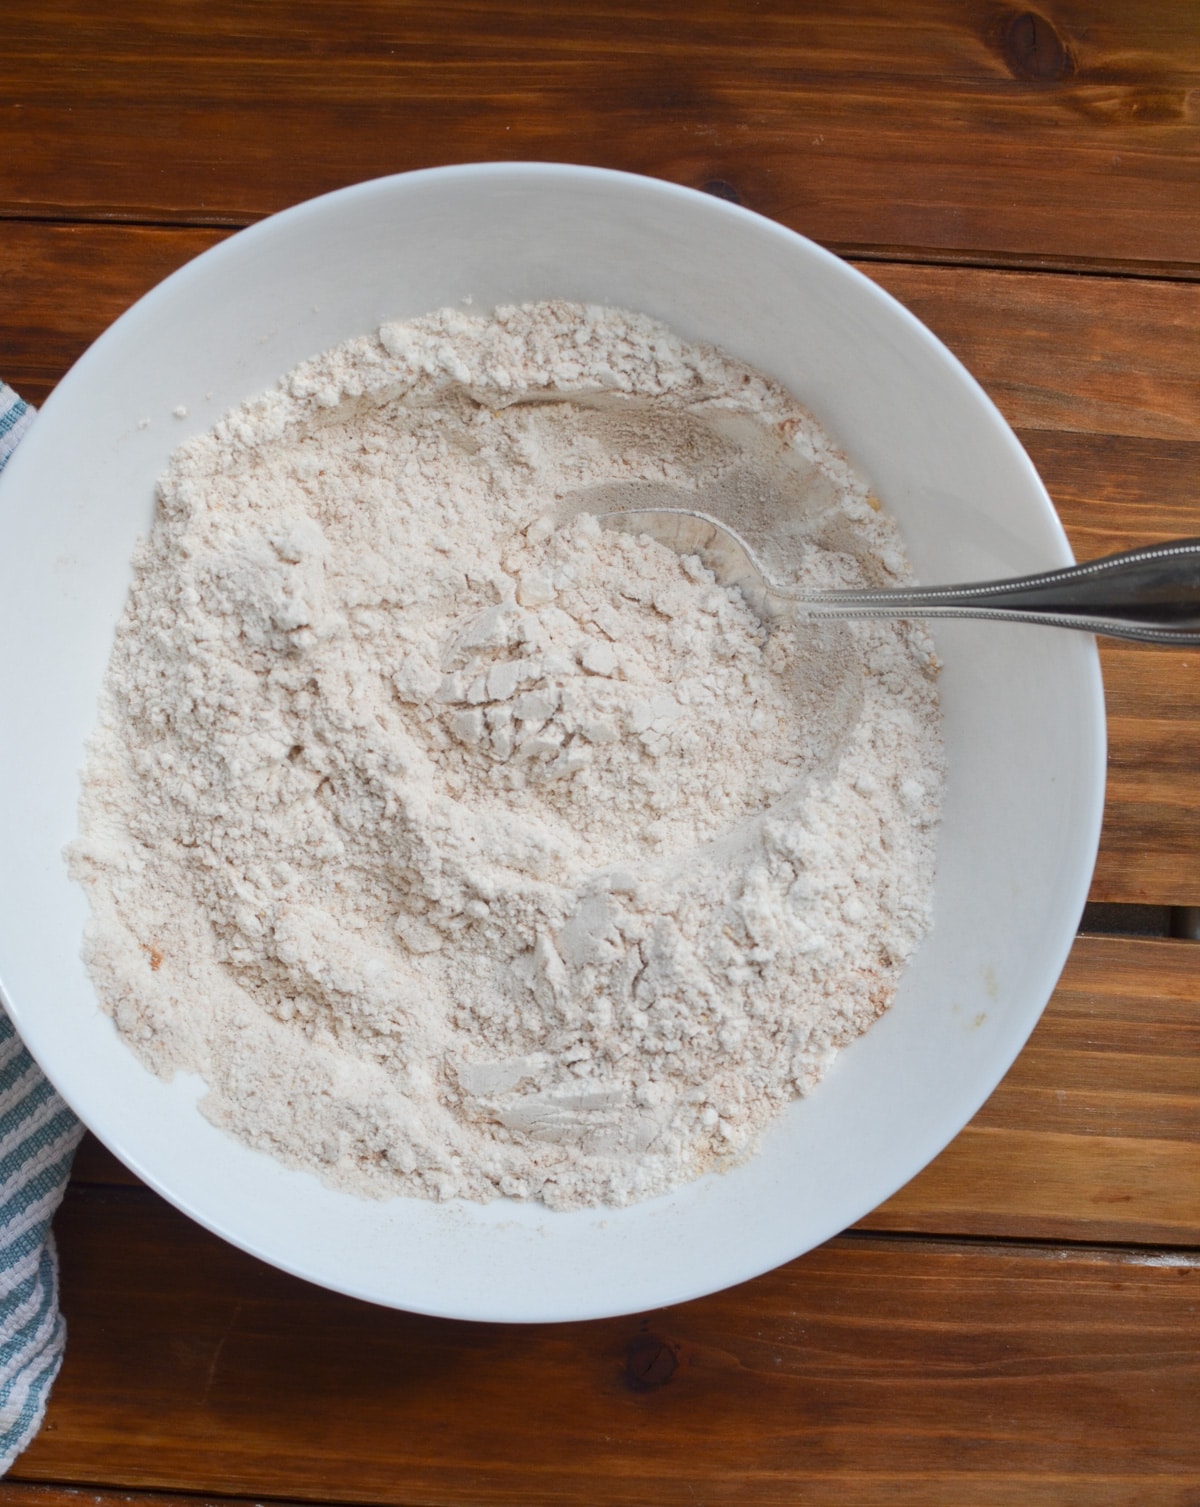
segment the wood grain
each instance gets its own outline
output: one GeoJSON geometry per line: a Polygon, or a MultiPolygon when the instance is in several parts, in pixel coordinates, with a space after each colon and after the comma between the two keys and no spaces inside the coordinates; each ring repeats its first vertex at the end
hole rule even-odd
{"type": "MultiPolygon", "coordinates": [[[[943,337],[996,399],[1041,470],[1080,557],[1179,535],[1200,535],[1200,346],[1200,285],[868,263],[866,269],[943,337]]],[[[1128,903],[1193,904],[1200,901],[1200,704],[1195,655],[1175,651],[1104,646],[1104,666],[1110,713],[1110,786],[1093,899],[1128,903]]],[[[150,286],[221,238],[221,231],[13,224],[0,237],[0,321],[4,378],[39,402],[91,341],[150,286]]]]}
{"type": "MultiPolygon", "coordinates": [[[[169,1493],[100,1489],[91,1487],[28,1484],[6,1479],[0,1482],[0,1507],[265,1507],[262,1502],[207,1493],[181,1495],[169,1493]]],[[[275,1500],[271,1507],[297,1507],[293,1504],[275,1500]]]]}
{"type": "Polygon", "coordinates": [[[1159,1241],[1200,1246],[1200,956],[1195,943],[1080,936],[1049,1007],[1007,1077],[964,1132],[927,1169],[862,1223],[869,1228],[1079,1241],[1159,1241]]]}
{"type": "Polygon", "coordinates": [[[1021,431],[1061,431],[1158,440],[1200,441],[1200,357],[1195,332],[1200,310],[1200,286],[1146,279],[1135,286],[1114,277],[1065,278],[985,269],[963,275],[944,269],[873,263],[863,270],[894,294],[964,360],[1014,427],[1021,431]]]}
{"type": "Polygon", "coordinates": [[[179,267],[224,238],[226,232],[75,225],[43,225],[16,222],[0,225],[0,363],[4,380],[30,402],[40,405],[86,348],[135,301],[179,267]]]}
{"type": "MultiPolygon", "coordinates": [[[[550,1328],[470,1326],[381,1311],[305,1285],[223,1245],[139,1186],[96,1142],[85,1142],[58,1226],[70,1345],[43,1432],[0,1487],[0,1507],[250,1507],[250,1502],[434,1504],[833,1504],[869,1507],[1196,1507],[1199,1472],[1200,975],[1194,943],[1080,939],[1046,1015],[1001,1087],[947,1152],[854,1231],[761,1280],[699,1302],[631,1319],[550,1328]]],[[[142,292],[231,229],[327,189],[392,171],[480,159],[580,161],[650,173],[743,203],[848,254],[924,319],[983,381],[1035,460],[1080,556],[1200,530],[1200,11],[1172,0],[848,0],[835,6],[719,0],[319,0],[126,0],[100,7],[42,0],[6,28],[0,98],[0,375],[40,403],[91,340],[142,292]]],[[[1105,645],[1111,777],[1093,899],[1160,904],[1200,904],[1200,655],[1105,645]]]]}
{"type": "MultiPolygon", "coordinates": [[[[1200,287],[1149,281],[1133,286],[1115,279],[1041,277],[1019,273],[876,265],[864,268],[935,331],[978,378],[1016,430],[1042,474],[1079,558],[1176,537],[1200,535],[1200,415],[1200,287]]],[[[1118,903],[1188,905],[1200,890],[1200,653],[1104,643],[1102,655],[1109,720],[1109,776],[1104,825],[1091,899],[1118,903]]]]}
{"type": "MultiPolygon", "coordinates": [[[[1002,1239],[1027,1238],[1075,1242],[1126,1241],[1200,1246],[1200,956],[1194,943],[1089,936],[1079,938],[1059,986],[1031,1039],[1000,1086],[961,1135],[920,1175],[862,1222],[859,1228],[1002,1239]]],[[[76,1185],[136,1185],[134,1175],[90,1137],[76,1158],[76,1185]]]]}
{"type": "Polygon", "coordinates": [[[1054,3],[1034,12],[1002,0],[863,0],[818,10],[773,0],[749,8],[711,0],[614,0],[583,8],[563,0],[443,0],[398,6],[385,0],[342,0],[335,13],[311,0],[219,1],[198,11],[185,0],[134,0],[84,13],[70,0],[45,0],[6,36],[4,104],[0,112],[0,212],[24,217],[244,223],[299,199],[388,172],[480,159],[582,161],[708,186],[838,248],[1049,264],[1169,267],[1193,274],[1200,244],[1200,30],[1192,8],[1161,0],[1054,3]]]}
{"type": "MultiPolygon", "coordinates": [[[[1090,897],[1095,900],[1132,904],[1189,905],[1200,891],[1200,653],[1100,641],[1108,720],[1109,760],[1105,823],[1090,897]]],[[[1079,559],[1171,538],[1200,536],[1200,452],[1194,442],[1023,429],[1020,435],[1054,499],[1079,559]]]]}
{"type": "MultiPolygon", "coordinates": [[[[872,262],[857,265],[915,313],[967,364],[1029,447],[1081,541],[1103,547],[1114,538],[1133,540],[1200,528],[1200,503],[1193,480],[1200,432],[1200,284],[1087,276],[1069,277],[872,262]]],[[[0,234],[0,319],[5,377],[39,402],[88,344],[134,301],[172,271],[224,238],[219,230],[13,223],[0,234]]]]}
{"type": "Polygon", "coordinates": [[[1200,1361],[1194,1344],[1200,1265],[1184,1253],[1064,1251],[848,1236],[740,1289],[634,1319],[546,1327],[465,1325],[378,1310],[283,1277],[205,1234],[140,1190],[74,1191],[58,1221],[70,1346],[42,1434],[19,1462],[17,1478],[184,1490],[203,1466],[204,1489],[237,1495],[385,1503],[795,1503],[962,1503],[966,1492],[987,1503],[1186,1502],[1200,1471],[1200,1361]]]}

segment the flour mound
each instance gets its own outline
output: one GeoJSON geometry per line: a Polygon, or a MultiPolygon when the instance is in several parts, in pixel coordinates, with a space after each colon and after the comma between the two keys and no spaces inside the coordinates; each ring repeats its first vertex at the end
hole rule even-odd
{"type": "Polygon", "coordinates": [[[897,532],[821,429],[778,385],[713,349],[688,345],[651,319],[609,309],[548,302],[477,317],[450,309],[352,341],[311,361],[180,449],[162,481],[156,525],[139,550],[87,760],[73,869],[91,899],[86,955],[101,1001],[132,1048],[158,1074],[194,1069],[209,1084],[203,1112],[249,1144],[363,1195],[541,1199],[554,1207],[630,1203],[746,1157],[766,1125],[890,1004],[900,970],[927,929],[943,768],[932,645],[918,624],[854,622],[765,631],[737,593],[717,587],[699,561],[597,524],[595,512],[659,505],[702,508],[739,526],[781,580],[820,586],[908,579],[897,532]]]}

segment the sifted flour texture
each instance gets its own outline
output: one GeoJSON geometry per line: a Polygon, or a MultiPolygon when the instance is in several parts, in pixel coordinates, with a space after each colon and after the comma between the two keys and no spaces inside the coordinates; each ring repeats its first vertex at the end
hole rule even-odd
{"type": "Polygon", "coordinates": [[[900,972],[928,927],[944,762],[932,645],[920,624],[856,621],[764,629],[739,595],[657,542],[601,528],[594,514],[649,505],[700,508],[737,526],[785,585],[894,584],[909,578],[897,531],[829,438],[780,386],[711,347],[691,345],[646,316],[552,301],[480,315],[456,309],[385,327],[309,361],[178,451],[161,483],[156,524],[139,549],[87,759],[72,867],[91,899],[85,954],[103,1004],[128,1044],[155,1073],[195,1070],[208,1083],[203,1112],[247,1143],[360,1195],[539,1199],[554,1207],[631,1203],[747,1157],[767,1124],[891,1003],[900,972]]]}

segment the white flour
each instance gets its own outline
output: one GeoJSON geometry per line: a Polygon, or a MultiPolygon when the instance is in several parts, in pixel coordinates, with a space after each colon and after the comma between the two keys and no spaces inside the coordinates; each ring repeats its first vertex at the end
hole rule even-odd
{"type": "Polygon", "coordinates": [[[905,578],[897,533],[817,425],[776,385],[712,349],[688,346],[656,322],[617,311],[549,302],[480,318],[449,310],[345,345],[304,365],[175,456],[117,638],[87,765],[74,867],[92,902],[86,954],[102,1000],[128,1042],[156,1073],[193,1068],[207,1079],[206,1114],[244,1140],[347,1189],[378,1195],[540,1198],[555,1206],[632,1202],[746,1156],[764,1126],[890,1003],[900,970],[927,928],[943,765],[931,644],[917,625],[853,623],[764,631],[740,597],[657,543],[599,529],[589,511],[660,504],[700,507],[740,526],[780,579],[825,585],[905,578]]]}

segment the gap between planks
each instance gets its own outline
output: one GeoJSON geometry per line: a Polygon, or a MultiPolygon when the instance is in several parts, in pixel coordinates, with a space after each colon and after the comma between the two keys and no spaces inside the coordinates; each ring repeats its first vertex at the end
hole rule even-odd
{"type": "MultiPolygon", "coordinates": [[[[1200,1148],[1194,1135],[1200,1107],[1200,956],[1191,941],[1094,936],[1079,937],[1050,1003],[1004,1080],[967,1127],[907,1185],[863,1219],[858,1228],[924,1237],[1183,1247],[1200,1246],[1200,1148]]],[[[137,1187],[136,1177],[90,1137],[78,1154],[73,1183],[98,1190],[137,1187]]],[[[992,1009],[985,980],[957,1018],[970,1029],[976,1012],[992,1009]]]]}
{"type": "Polygon", "coordinates": [[[63,1296],[73,1340],[42,1433],[19,1465],[25,1480],[119,1483],[168,1491],[213,1486],[223,1495],[389,1503],[639,1504],[811,1503],[1017,1501],[997,1483],[1021,1481],[1046,1493],[1061,1477],[1078,1490],[1024,1501],[1113,1502],[1114,1497],[1084,1494],[1112,1476],[1174,1477],[1199,1470],[1194,1347],[1190,1343],[1200,1265],[1191,1255],[847,1235],[740,1287],[642,1315],[553,1326],[465,1324],[376,1309],[273,1271],[150,1200],[131,1212],[127,1195],[69,1200],[63,1230],[63,1296]],[[938,1492],[901,1498],[882,1488],[911,1476],[938,1482],[938,1492]],[[653,1346],[663,1365],[648,1381],[637,1364],[653,1346]]]}
{"type": "Polygon", "coordinates": [[[834,245],[919,246],[999,257],[1192,263],[1197,240],[1195,130],[1196,31],[1182,6],[1091,4],[1085,18],[1057,5],[1054,17],[988,3],[859,3],[813,9],[775,0],[755,6],[752,24],[738,5],[645,2],[589,8],[557,4],[349,4],[322,11],[263,0],[248,23],[242,10],[210,6],[202,33],[184,7],[131,2],[120,7],[39,6],[7,42],[10,147],[0,175],[5,203],[22,211],[85,216],[103,208],[157,220],[179,212],[245,219],[353,181],[442,161],[591,159],[598,164],[705,187],[834,245]],[[1037,25],[1040,56],[1031,60],[1021,32],[1037,25]]]}
{"type": "MultiPolygon", "coordinates": [[[[979,253],[947,247],[932,249],[913,244],[871,245],[830,240],[820,242],[821,247],[848,262],[861,264],[864,271],[875,265],[910,265],[946,270],[963,269],[1043,275],[1189,283],[1200,281],[1200,262],[1144,262],[1114,258],[1084,257],[1066,259],[1030,254],[979,253]]],[[[117,211],[38,213],[0,204],[0,223],[69,229],[106,228],[231,235],[263,222],[268,216],[205,215],[189,209],[174,217],[151,217],[117,211]]]]}

